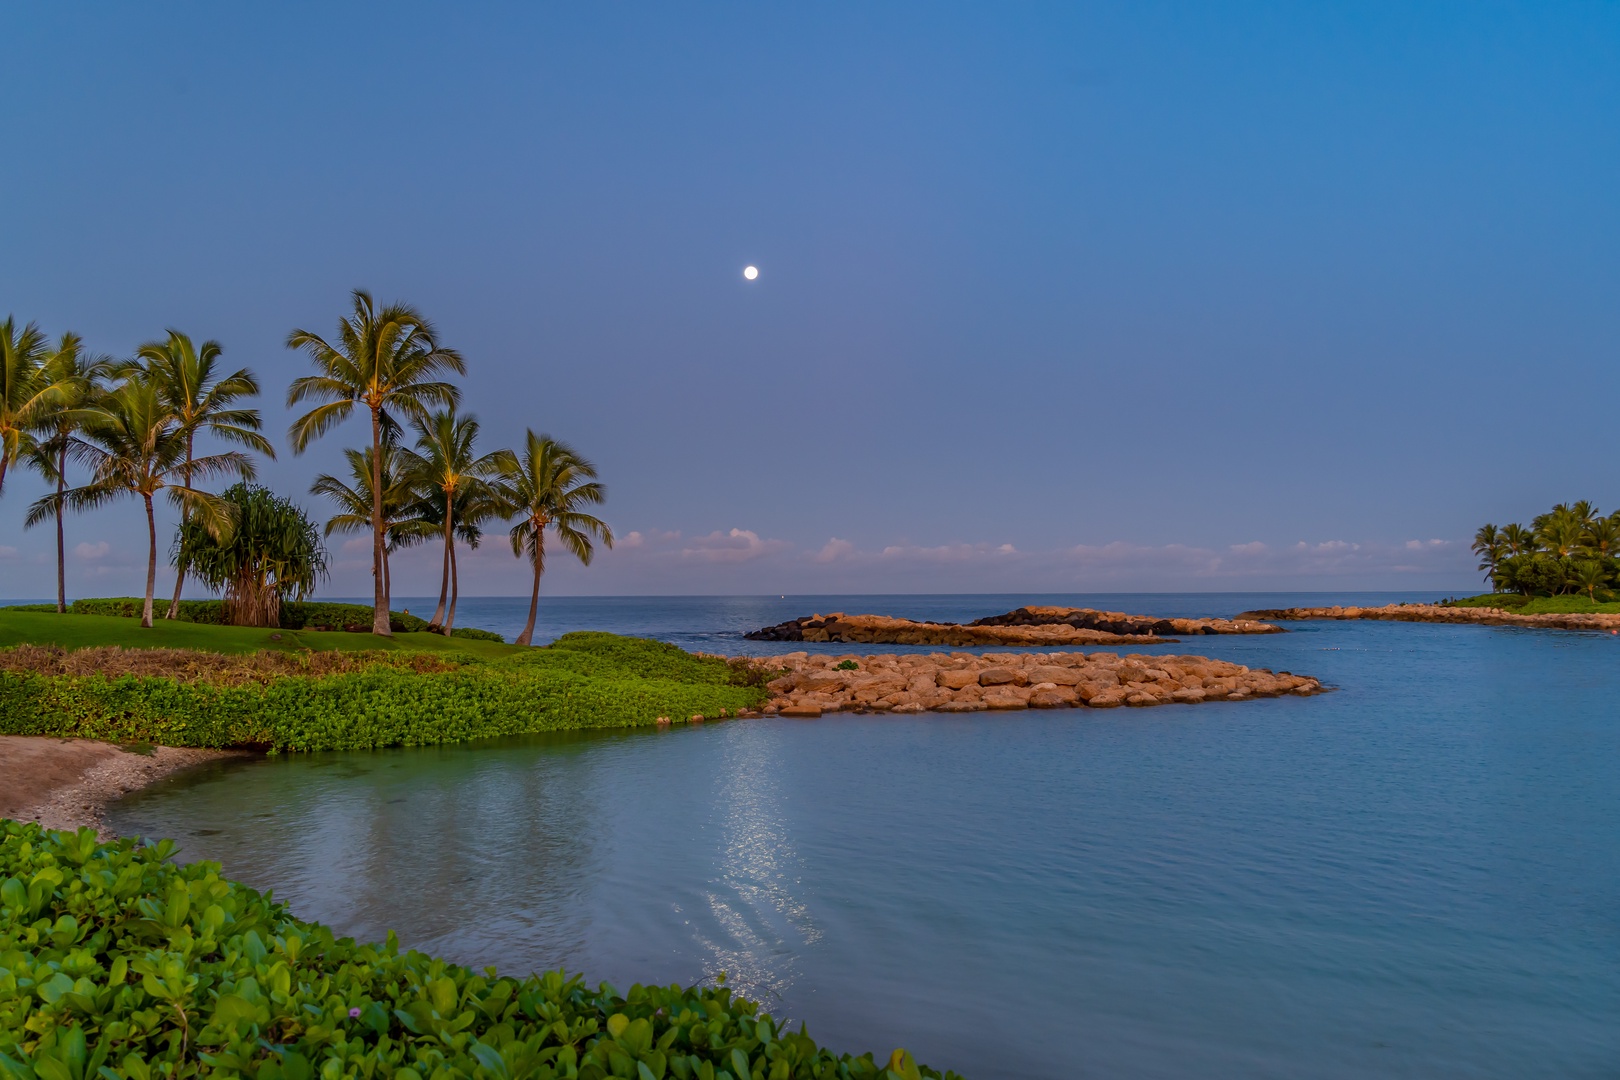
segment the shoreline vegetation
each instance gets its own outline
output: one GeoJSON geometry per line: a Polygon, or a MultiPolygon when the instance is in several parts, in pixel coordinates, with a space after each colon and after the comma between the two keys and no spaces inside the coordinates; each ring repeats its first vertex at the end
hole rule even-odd
{"type": "Polygon", "coordinates": [[[457,1076],[526,1077],[541,1080],[647,1077],[656,1080],[961,1080],[919,1064],[900,1048],[884,1059],[833,1053],[768,1016],[724,987],[633,986],[625,993],[556,971],[519,978],[472,970],[401,947],[391,932],[383,944],[362,944],[295,917],[284,903],[222,876],[216,863],[176,864],[173,841],[98,843],[93,831],[49,832],[35,825],[0,820],[0,1075],[20,1080],[106,1077],[139,1080],[168,1075],[233,1074],[268,1080],[311,1080],[316,1076],[361,1075],[410,1080],[457,1076]]]}
{"type": "Polygon", "coordinates": [[[1568,630],[1620,631],[1620,604],[1591,604],[1577,597],[1556,597],[1545,603],[1546,610],[1538,608],[1539,601],[1522,602],[1512,607],[1495,606],[1501,597],[1486,596],[1435,604],[1395,604],[1363,607],[1359,606],[1305,607],[1279,609],[1263,609],[1242,613],[1249,617],[1281,621],[1339,620],[1373,620],[1453,624],[1470,624],[1568,630]]]}
{"type": "Polygon", "coordinates": [[[840,612],[802,617],[744,634],[746,640],[961,646],[1067,646],[1083,644],[1140,644],[1175,643],[1177,639],[1167,635],[1258,634],[1285,632],[1281,628],[1252,620],[1158,618],[1082,608],[1026,606],[1001,615],[984,617],[967,624],[923,622],[880,615],[850,615],[840,612]]]}

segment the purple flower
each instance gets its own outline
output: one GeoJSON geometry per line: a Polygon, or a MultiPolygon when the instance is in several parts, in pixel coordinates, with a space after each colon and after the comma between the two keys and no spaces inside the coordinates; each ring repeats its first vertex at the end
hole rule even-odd
{"type": "Polygon", "coordinates": [[[349,1011],[349,1015],[351,1019],[356,1019],[360,1017],[362,1010],[358,1007],[351,1007],[349,1011]]]}

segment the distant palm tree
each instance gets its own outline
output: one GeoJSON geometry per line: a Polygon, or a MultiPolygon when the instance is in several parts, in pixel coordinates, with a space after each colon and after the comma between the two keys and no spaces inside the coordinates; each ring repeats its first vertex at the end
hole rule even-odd
{"type": "Polygon", "coordinates": [[[1620,553],[1620,513],[1606,517],[1597,518],[1587,526],[1583,536],[1583,544],[1601,559],[1606,561],[1620,553]]]}
{"type": "MultiPolygon", "coordinates": [[[[335,345],[308,331],[294,329],[287,341],[288,347],[308,352],[320,374],[296,379],[289,388],[287,405],[308,401],[323,402],[294,422],[288,433],[295,452],[300,454],[311,442],[351,415],[357,403],[370,411],[372,468],[380,471],[385,430],[401,416],[409,420],[424,417],[432,406],[452,408],[459,403],[459,391],[438,378],[447,372],[465,374],[465,363],[456,351],[438,345],[432,325],[414,308],[397,303],[378,310],[368,292],[356,289],[352,295],[354,314],[341,320],[335,345]]],[[[384,485],[379,471],[374,471],[371,482],[372,504],[369,523],[373,534],[374,634],[390,635],[382,493],[384,485]]]]}
{"type": "Polygon", "coordinates": [[[1578,587],[1588,592],[1590,599],[1596,602],[1595,589],[1607,585],[1610,576],[1609,567],[1602,561],[1595,559],[1582,559],[1575,562],[1574,580],[1578,587]]]}
{"type": "MultiPolygon", "coordinates": [[[[498,473],[506,452],[499,451],[475,457],[475,445],[480,429],[475,416],[457,416],[453,411],[442,411],[415,421],[417,451],[400,450],[400,460],[405,479],[427,496],[436,496],[443,543],[440,601],[430,625],[448,635],[454,623],[454,614],[459,588],[454,539],[461,515],[476,511],[486,519],[497,512],[501,501],[492,497],[488,481],[498,473]]],[[[477,537],[476,522],[470,522],[477,537]]]]}
{"type": "MultiPolygon", "coordinates": [[[[235,407],[239,399],[258,395],[259,386],[251,370],[244,368],[222,377],[215,372],[223,350],[217,341],[209,340],[197,348],[188,336],[170,328],[164,341],[147,342],[136,351],[166,404],[172,410],[185,441],[185,459],[180,471],[182,487],[191,489],[195,436],[203,431],[274,459],[274,447],[259,433],[262,423],[258,409],[235,407]]],[[[166,617],[176,619],[189,562],[182,550],[172,599],[166,617]]],[[[190,512],[182,507],[182,530],[190,512]]],[[[243,474],[243,480],[252,479],[251,472],[243,474]]]]}
{"type": "Polygon", "coordinates": [[[61,496],[67,486],[68,458],[82,459],[88,447],[78,435],[84,419],[83,410],[93,403],[113,365],[110,357],[86,352],[78,335],[66,332],[57,347],[45,360],[42,368],[45,378],[60,390],[56,400],[39,410],[36,418],[35,443],[27,455],[28,464],[49,483],[54,484],[58,498],[52,512],[56,528],[57,570],[57,612],[66,612],[65,581],[65,538],[61,496]]]}
{"type": "Polygon", "coordinates": [[[413,508],[419,500],[415,489],[401,475],[397,460],[397,449],[390,443],[383,443],[380,467],[371,450],[344,449],[343,453],[349,467],[352,485],[329,474],[318,474],[311,486],[311,493],[332,499],[339,511],[326,521],[324,534],[370,531],[373,507],[372,486],[374,476],[382,476],[382,507],[386,541],[383,565],[384,600],[392,597],[389,558],[393,551],[421,542],[438,534],[437,527],[414,516],[413,508]]]}
{"type": "Polygon", "coordinates": [[[601,504],[605,499],[605,487],[595,481],[596,468],[566,444],[529,430],[521,450],[502,459],[500,478],[511,502],[511,512],[519,519],[509,533],[513,554],[530,559],[534,571],[531,604],[526,625],[516,643],[531,645],[537,610],[539,585],[545,564],[545,531],[552,528],[564,548],[588,566],[594,555],[592,536],[611,549],[614,540],[609,525],[581,510],[584,506],[601,504]]]}
{"type": "Polygon", "coordinates": [[[30,430],[36,423],[41,412],[60,397],[61,391],[48,380],[42,368],[50,350],[47,339],[34,322],[19,329],[9,315],[0,325],[0,493],[10,464],[22,455],[31,439],[30,430]]]}
{"type": "MultiPolygon", "coordinates": [[[[157,541],[153,501],[158,492],[166,490],[169,499],[215,535],[225,535],[231,526],[230,508],[218,497],[180,485],[178,473],[187,460],[185,436],[155,381],[138,370],[130,372],[121,384],[84,411],[84,431],[87,442],[86,459],[94,468],[90,483],[45,497],[31,506],[27,522],[32,525],[54,513],[61,504],[74,509],[91,509],[126,495],[137,495],[144,502],[149,534],[149,556],[141,627],[152,627],[157,556],[157,541]]],[[[251,475],[253,463],[238,450],[189,460],[192,479],[226,474],[251,475]]]]}
{"type": "Polygon", "coordinates": [[[1498,566],[1506,553],[1506,548],[1498,529],[1492,524],[1486,524],[1477,531],[1472,546],[1473,552],[1482,558],[1477,568],[1483,572],[1488,580],[1494,580],[1498,566]]]}
{"type": "Polygon", "coordinates": [[[1504,527],[1501,531],[1500,537],[1509,555],[1526,555],[1535,553],[1538,549],[1534,533],[1520,524],[1515,523],[1504,527]]]}

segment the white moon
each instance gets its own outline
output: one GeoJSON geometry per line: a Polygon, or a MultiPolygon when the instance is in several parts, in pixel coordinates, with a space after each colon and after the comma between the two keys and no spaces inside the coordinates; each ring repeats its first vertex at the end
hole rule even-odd
{"type": "Polygon", "coordinates": [[[743,275],[747,280],[752,281],[758,277],[759,271],[757,267],[750,265],[743,270],[743,275]]]}

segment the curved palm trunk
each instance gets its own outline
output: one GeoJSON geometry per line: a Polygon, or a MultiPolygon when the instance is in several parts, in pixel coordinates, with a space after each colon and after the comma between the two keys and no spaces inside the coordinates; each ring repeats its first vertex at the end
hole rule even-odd
{"type": "Polygon", "coordinates": [[[536,532],[535,553],[533,563],[534,570],[531,603],[525,628],[516,640],[516,644],[527,646],[531,644],[537,613],[538,596],[544,561],[543,526],[536,532]]]}
{"type": "MultiPolygon", "coordinates": [[[[182,549],[177,568],[177,575],[173,597],[166,616],[170,620],[176,619],[178,615],[183,585],[187,571],[187,560],[182,549]]],[[[187,436],[186,457],[182,472],[184,489],[189,492],[191,488],[191,466],[194,442],[192,436],[187,436]]],[[[190,514],[189,505],[182,508],[182,530],[190,514]]]]}
{"type": "Polygon", "coordinates": [[[0,491],[3,491],[5,478],[10,456],[9,449],[2,443],[0,443],[0,491]]]}
{"type": "Polygon", "coordinates": [[[57,502],[55,507],[57,558],[57,582],[58,586],[57,613],[66,613],[65,590],[65,548],[62,498],[65,490],[65,468],[67,449],[65,443],[59,454],[57,489],[57,502]]]}
{"type": "Polygon", "coordinates": [[[391,637],[386,557],[384,542],[381,440],[380,418],[378,408],[374,406],[371,414],[373,447],[372,472],[372,505],[374,604],[373,634],[391,637]]]}
{"type": "Polygon", "coordinates": [[[443,632],[446,637],[451,635],[454,622],[456,606],[459,593],[458,570],[454,545],[452,541],[450,549],[450,576],[451,588],[449,605],[443,627],[443,632]]]}
{"type": "Polygon", "coordinates": [[[442,560],[441,589],[438,603],[429,627],[430,631],[437,630],[442,627],[446,609],[446,601],[449,589],[451,573],[451,554],[453,547],[452,521],[451,517],[452,497],[447,494],[446,498],[444,532],[444,548],[442,560]]]}
{"type": "Polygon", "coordinates": [[[150,629],[153,625],[153,615],[157,554],[157,547],[154,512],[151,495],[143,493],[149,532],[149,552],[146,585],[141,626],[150,629]]]}

